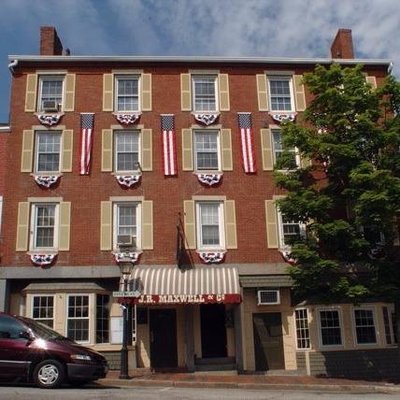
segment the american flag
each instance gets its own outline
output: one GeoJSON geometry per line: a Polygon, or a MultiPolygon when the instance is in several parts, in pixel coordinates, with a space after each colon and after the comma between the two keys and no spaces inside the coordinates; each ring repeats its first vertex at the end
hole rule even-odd
{"type": "Polygon", "coordinates": [[[80,175],[88,175],[90,171],[91,161],[91,156],[93,141],[92,137],[93,133],[94,113],[81,113],[81,135],[80,156],[80,160],[79,167],[80,175]]]}
{"type": "Polygon", "coordinates": [[[174,115],[170,114],[162,114],[161,117],[161,127],[163,150],[163,155],[164,175],[169,176],[176,175],[177,173],[176,140],[174,128],[174,115]]]}
{"type": "Polygon", "coordinates": [[[252,126],[251,117],[251,113],[238,113],[238,120],[240,132],[241,140],[241,144],[243,165],[245,173],[256,173],[256,168],[253,147],[252,126]]]}

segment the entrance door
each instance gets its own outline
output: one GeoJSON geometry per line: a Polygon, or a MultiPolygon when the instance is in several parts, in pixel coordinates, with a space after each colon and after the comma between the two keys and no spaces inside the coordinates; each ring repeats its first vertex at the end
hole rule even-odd
{"type": "Polygon", "coordinates": [[[227,342],[225,322],[225,305],[223,304],[200,305],[201,331],[202,358],[212,358],[227,357],[227,342]]]}
{"type": "Polygon", "coordinates": [[[177,344],[176,321],[176,311],[173,309],[152,309],[150,312],[150,352],[151,366],[154,368],[177,368],[177,344]]]}
{"type": "Polygon", "coordinates": [[[253,315],[254,348],[255,353],[256,371],[264,371],[272,369],[285,369],[282,329],[282,324],[281,313],[258,313],[253,315]]]}

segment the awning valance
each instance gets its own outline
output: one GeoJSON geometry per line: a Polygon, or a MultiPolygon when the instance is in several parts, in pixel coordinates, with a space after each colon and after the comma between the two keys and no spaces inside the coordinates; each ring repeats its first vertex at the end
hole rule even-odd
{"type": "Polygon", "coordinates": [[[232,266],[210,265],[212,266],[195,266],[191,269],[181,270],[176,266],[162,266],[135,266],[130,276],[130,282],[129,286],[131,290],[140,292],[141,296],[135,301],[139,304],[195,304],[218,303],[240,303],[241,301],[238,271],[236,267],[232,266]]]}

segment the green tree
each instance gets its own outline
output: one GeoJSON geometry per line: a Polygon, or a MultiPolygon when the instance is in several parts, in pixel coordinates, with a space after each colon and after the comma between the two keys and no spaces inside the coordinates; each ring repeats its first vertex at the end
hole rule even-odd
{"type": "Polygon", "coordinates": [[[278,207],[286,219],[306,223],[306,236],[295,238],[291,244],[291,256],[297,261],[289,270],[295,282],[295,295],[297,299],[312,299],[327,303],[346,301],[357,303],[369,299],[378,299],[394,302],[397,324],[397,337],[400,338],[400,255],[398,243],[400,199],[400,84],[390,75],[382,87],[375,89],[367,82],[361,66],[347,69],[335,64],[328,68],[318,65],[313,73],[305,74],[304,82],[313,97],[303,116],[295,123],[285,123],[282,128],[282,140],[284,148],[289,149],[295,147],[303,159],[311,159],[312,163],[302,163],[302,167],[293,170],[293,155],[287,149],[279,159],[275,171],[276,184],[287,191],[287,197],[278,200],[278,207]]]}

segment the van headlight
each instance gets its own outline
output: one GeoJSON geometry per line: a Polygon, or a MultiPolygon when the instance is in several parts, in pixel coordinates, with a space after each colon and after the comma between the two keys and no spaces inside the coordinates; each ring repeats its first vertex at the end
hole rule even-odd
{"type": "Polygon", "coordinates": [[[92,360],[90,356],[89,355],[79,354],[73,354],[72,356],[71,354],[71,359],[75,361],[90,361],[92,360]]]}

